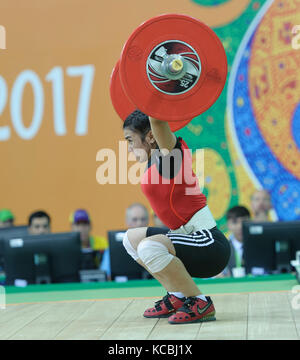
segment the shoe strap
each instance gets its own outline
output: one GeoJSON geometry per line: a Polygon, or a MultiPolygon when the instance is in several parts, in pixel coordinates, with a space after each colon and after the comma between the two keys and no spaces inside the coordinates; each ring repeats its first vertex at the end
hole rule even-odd
{"type": "Polygon", "coordinates": [[[155,303],[155,307],[157,310],[161,310],[161,303],[163,302],[167,308],[169,310],[173,310],[174,308],[169,298],[172,296],[168,293],[167,295],[163,297],[164,298],[156,302],[155,303]]]}
{"type": "MultiPolygon", "coordinates": [[[[194,305],[197,300],[197,297],[188,297],[181,308],[177,310],[183,312],[184,312],[191,315],[192,314],[196,314],[189,308],[194,305]]],[[[211,301],[210,297],[206,297],[207,299],[207,303],[211,303],[211,301]]]]}

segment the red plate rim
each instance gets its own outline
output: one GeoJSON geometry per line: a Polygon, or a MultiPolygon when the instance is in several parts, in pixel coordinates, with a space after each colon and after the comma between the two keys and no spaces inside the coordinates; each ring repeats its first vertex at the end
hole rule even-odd
{"type": "MultiPolygon", "coordinates": [[[[204,104],[188,114],[174,115],[168,117],[168,114],[164,115],[167,117],[160,117],[161,120],[170,121],[177,121],[181,120],[183,116],[191,118],[201,114],[214,104],[220,95],[226,83],[227,71],[227,60],[225,51],[221,41],[215,33],[206,25],[202,22],[190,16],[177,14],[163,14],[150,19],[141,24],[131,35],[125,44],[121,53],[120,70],[120,77],[122,85],[128,96],[132,101],[136,100],[134,95],[127,82],[127,57],[129,49],[138,34],[153,23],[161,20],[178,19],[183,19],[194,22],[210,33],[215,41],[214,44],[217,51],[223,54],[223,59],[219,59],[218,64],[222,64],[219,71],[220,79],[219,83],[215,87],[215,91],[209,102],[204,104]]],[[[137,62],[137,66],[144,66],[145,62],[153,48],[162,41],[172,40],[169,34],[162,34],[158,42],[157,37],[151,44],[150,43],[137,62]]],[[[171,102],[181,100],[190,96],[197,92],[207,78],[201,75],[200,78],[194,87],[187,93],[167,97],[167,100],[171,102]]],[[[143,82],[145,87],[149,93],[156,90],[158,99],[164,99],[166,95],[157,91],[147,78],[147,72],[141,70],[141,74],[143,74],[143,82]]],[[[202,67],[202,74],[205,74],[206,66],[206,58],[200,47],[201,44],[197,43],[197,46],[193,44],[189,44],[199,53],[202,67]]],[[[158,118],[161,113],[151,113],[146,105],[137,102],[140,110],[150,115],[158,118]]],[[[182,37],[178,35],[176,40],[187,42],[183,34],[182,37]]],[[[155,98],[155,93],[152,97],[155,98]]]]}

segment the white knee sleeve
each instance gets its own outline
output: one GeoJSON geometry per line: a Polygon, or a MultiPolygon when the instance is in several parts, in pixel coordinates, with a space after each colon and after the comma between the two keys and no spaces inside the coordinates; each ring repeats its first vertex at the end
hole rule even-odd
{"type": "Polygon", "coordinates": [[[128,254],[136,261],[138,259],[138,255],[136,250],[133,247],[130,242],[128,238],[127,232],[126,232],[123,238],[123,245],[125,248],[128,254]]]}
{"type": "Polygon", "coordinates": [[[159,242],[150,240],[145,240],[140,243],[137,248],[137,252],[138,256],[141,260],[147,267],[151,273],[155,273],[159,272],[165,268],[172,260],[174,256],[170,254],[166,246],[159,242]]]}

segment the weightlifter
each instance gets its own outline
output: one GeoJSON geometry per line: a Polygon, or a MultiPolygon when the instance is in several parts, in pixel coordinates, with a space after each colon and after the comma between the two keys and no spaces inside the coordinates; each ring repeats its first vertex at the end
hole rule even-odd
{"type": "Polygon", "coordinates": [[[169,324],[181,324],[215,320],[215,310],[214,305],[210,297],[205,295],[199,290],[192,277],[201,278],[208,278],[219,274],[227,265],[230,254],[230,247],[227,239],[217,227],[214,219],[206,203],[206,197],[200,190],[198,180],[192,169],[192,158],[187,145],[183,139],[176,136],[170,129],[168,122],[155,119],[146,115],[139,110],[135,110],[125,120],[123,126],[124,135],[129,147],[129,152],[133,152],[137,161],[142,162],[148,161],[141,183],[142,191],[148,199],[153,210],[162,221],[170,230],[152,227],[145,227],[127,230],[123,242],[124,246],[130,256],[152,274],[166,290],[167,294],[152,307],[143,312],[146,318],[157,318],[168,317],[169,324]]]}

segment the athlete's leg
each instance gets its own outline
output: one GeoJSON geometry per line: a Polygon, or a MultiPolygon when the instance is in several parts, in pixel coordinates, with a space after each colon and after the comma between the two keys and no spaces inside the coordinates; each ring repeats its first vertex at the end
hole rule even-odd
{"type": "Polygon", "coordinates": [[[183,263],[176,255],[176,251],[172,242],[167,236],[161,234],[150,236],[143,239],[141,238],[147,234],[146,229],[136,231],[129,231],[126,235],[131,239],[129,253],[133,254],[133,258],[155,277],[167,291],[167,295],[161,300],[157,301],[154,306],[145,310],[144,316],[150,318],[156,318],[169,317],[169,322],[173,324],[187,322],[214,320],[215,310],[210,298],[204,298],[205,300],[198,298],[202,296],[200,291],[187,271],[183,263]],[[199,314],[195,314],[192,310],[196,306],[203,308],[203,313],[199,314]],[[183,298],[177,298],[177,292],[186,296],[183,298]],[[176,316],[178,310],[179,312],[178,319],[176,316]],[[168,317],[173,314],[175,315],[168,317]]]}
{"type": "Polygon", "coordinates": [[[167,321],[172,324],[180,324],[215,320],[215,309],[212,300],[208,297],[203,296],[182,262],[176,255],[174,245],[168,237],[164,235],[154,235],[143,240],[138,244],[137,253],[142,262],[146,265],[156,278],[169,292],[178,291],[184,294],[186,298],[181,307],[178,303],[178,298],[174,307],[173,301],[169,299],[169,293],[166,302],[165,298],[161,301],[164,305],[163,309],[160,303],[153,308],[145,311],[144,316],[151,317],[152,313],[156,314],[156,311],[161,309],[161,313],[165,316],[171,315],[167,321]]]}
{"type": "Polygon", "coordinates": [[[141,228],[136,228],[128,229],[126,233],[126,235],[132,247],[136,250],[138,245],[140,242],[141,241],[146,238],[147,231],[147,227],[139,227],[141,228]]]}
{"type": "MultiPolygon", "coordinates": [[[[154,306],[146,309],[143,315],[148,318],[161,318],[168,317],[178,309],[182,307],[184,303],[185,299],[184,295],[177,289],[171,287],[169,288],[164,286],[163,280],[161,282],[159,276],[157,277],[155,273],[152,273],[150,269],[143,263],[139,257],[137,250],[140,243],[150,234],[156,233],[157,234],[160,229],[151,228],[149,232],[147,228],[138,228],[136,229],[129,229],[124,236],[123,243],[126,250],[130,256],[142,266],[155,278],[163,285],[167,291],[167,295],[163,297],[163,299],[156,302],[154,306]]],[[[163,243],[161,245],[163,250],[168,254],[170,253],[172,257],[176,254],[174,247],[169,239],[162,239],[163,243]]]]}
{"type": "Polygon", "coordinates": [[[128,229],[123,239],[123,244],[126,250],[131,257],[149,272],[154,277],[155,277],[149,270],[141,260],[138,256],[137,252],[137,248],[141,241],[145,239],[147,234],[147,227],[140,227],[142,228],[138,228],[128,229]]]}
{"type": "MultiPolygon", "coordinates": [[[[129,243],[136,252],[135,260],[148,271],[150,272],[153,277],[157,279],[168,292],[181,292],[187,297],[200,295],[201,293],[191,276],[188,273],[185,267],[180,259],[176,257],[176,252],[174,246],[171,241],[167,236],[160,234],[151,236],[146,238],[147,228],[142,226],[141,228],[129,229],[126,234],[129,243]],[[147,241],[151,241],[149,240],[159,243],[165,247],[166,251],[158,251],[158,253],[153,255],[163,264],[158,267],[154,267],[154,271],[151,271],[153,267],[145,265],[140,257],[139,254],[147,253],[142,259],[148,259],[151,263],[151,251],[155,251],[157,249],[145,249],[145,244],[147,248],[147,241]],[[168,259],[165,262],[164,259],[169,255],[168,259]],[[164,263],[168,264],[164,267],[164,263]],[[139,247],[140,251],[137,251],[139,247]]],[[[130,254],[132,257],[132,254],[126,249],[130,254]]]]}
{"type": "Polygon", "coordinates": [[[176,256],[176,252],[174,246],[169,238],[164,235],[154,235],[140,241],[137,250],[139,256],[139,260],[146,268],[162,285],[169,292],[181,292],[187,297],[200,295],[201,293],[191,276],[190,276],[181,260],[176,256]],[[165,249],[155,248],[155,244],[151,242],[156,242],[162,245],[165,249]]]}

